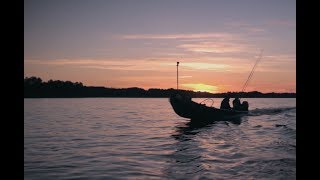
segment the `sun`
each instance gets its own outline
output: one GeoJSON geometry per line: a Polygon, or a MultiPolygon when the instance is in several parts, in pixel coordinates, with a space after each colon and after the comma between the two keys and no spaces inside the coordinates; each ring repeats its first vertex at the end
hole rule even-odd
{"type": "Polygon", "coordinates": [[[218,87],[216,86],[209,85],[201,83],[197,83],[199,84],[183,84],[183,86],[190,88],[194,91],[198,92],[198,91],[202,92],[217,93],[218,91],[218,87]]]}
{"type": "Polygon", "coordinates": [[[210,92],[212,91],[201,89],[197,89],[193,91],[202,92],[210,92]]]}

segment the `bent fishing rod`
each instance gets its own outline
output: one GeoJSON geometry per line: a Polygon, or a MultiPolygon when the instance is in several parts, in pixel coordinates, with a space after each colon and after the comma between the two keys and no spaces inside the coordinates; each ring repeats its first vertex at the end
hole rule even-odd
{"type": "MultiPolygon", "coordinates": [[[[243,87],[241,92],[239,93],[242,94],[243,94],[245,89],[246,89],[246,88],[248,84],[251,79],[255,69],[256,69],[257,65],[260,61],[262,57],[263,49],[262,49],[259,57],[255,63],[246,81],[243,87]]],[[[239,99],[241,99],[240,97],[239,99]]]]}

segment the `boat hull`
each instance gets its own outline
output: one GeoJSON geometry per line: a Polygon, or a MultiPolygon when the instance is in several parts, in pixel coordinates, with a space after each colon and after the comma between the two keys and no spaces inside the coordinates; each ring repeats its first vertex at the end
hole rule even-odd
{"type": "Polygon", "coordinates": [[[197,102],[192,101],[190,97],[181,96],[180,94],[175,94],[171,96],[170,96],[169,100],[172,107],[175,113],[181,117],[190,119],[193,121],[201,121],[205,122],[220,121],[235,119],[240,117],[248,113],[248,111],[242,111],[230,110],[220,109],[213,107],[209,107],[203,104],[195,103],[197,102]]]}

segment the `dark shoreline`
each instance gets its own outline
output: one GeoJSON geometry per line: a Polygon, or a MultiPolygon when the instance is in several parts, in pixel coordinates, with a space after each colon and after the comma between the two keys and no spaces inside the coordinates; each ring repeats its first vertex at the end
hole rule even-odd
{"type": "Polygon", "coordinates": [[[172,88],[168,89],[160,89],[152,88],[147,90],[140,88],[136,87],[126,88],[111,88],[101,87],[85,86],[80,82],[75,83],[68,81],[62,81],[58,80],[56,81],[50,80],[47,82],[42,82],[41,78],[34,77],[24,78],[24,98],[169,98],[173,94],[179,92],[188,95],[193,98],[222,98],[228,96],[232,98],[236,97],[247,98],[296,98],[296,93],[262,93],[257,91],[245,92],[232,92],[218,93],[200,92],[196,92],[188,90],[177,90],[172,88]]]}
{"type": "MultiPolygon", "coordinates": [[[[135,99],[133,98],[145,99],[160,98],[164,98],[166,99],[170,97],[24,97],[24,99],[68,99],[85,98],[115,98],[120,99],[118,98],[122,99],[129,98],[135,99]]],[[[297,98],[295,97],[244,97],[248,99],[249,98],[262,98],[260,99],[266,98],[279,99],[284,98],[282,99],[293,98],[297,98]]],[[[195,98],[214,98],[212,97],[192,97],[195,98]]],[[[217,96],[216,98],[218,98],[217,96]]]]}

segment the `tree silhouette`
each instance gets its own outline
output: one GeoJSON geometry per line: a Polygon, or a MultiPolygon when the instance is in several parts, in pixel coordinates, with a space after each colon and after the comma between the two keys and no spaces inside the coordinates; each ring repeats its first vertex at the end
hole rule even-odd
{"type": "Polygon", "coordinates": [[[31,77],[26,77],[24,80],[24,98],[62,98],[69,97],[67,98],[78,97],[166,97],[170,97],[171,94],[178,92],[189,96],[193,98],[221,98],[227,95],[232,98],[236,97],[249,98],[295,98],[297,94],[293,93],[262,93],[257,91],[247,92],[237,92],[215,93],[215,94],[207,92],[196,92],[188,90],[174,89],[173,88],[167,89],[162,89],[150,88],[149,90],[145,90],[141,88],[136,87],[124,88],[115,88],[95,87],[91,87],[85,86],[80,82],[76,82],[56,80],[50,80],[44,83],[41,78],[33,76],[31,77]]]}

